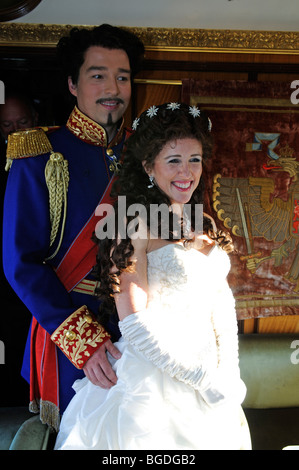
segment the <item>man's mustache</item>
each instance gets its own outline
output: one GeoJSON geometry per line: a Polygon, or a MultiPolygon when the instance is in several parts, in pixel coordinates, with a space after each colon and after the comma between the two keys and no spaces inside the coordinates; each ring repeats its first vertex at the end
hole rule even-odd
{"type": "Polygon", "coordinates": [[[122,99],[118,98],[113,98],[109,97],[111,98],[101,98],[96,101],[96,104],[101,104],[109,102],[116,102],[120,104],[124,104],[124,101],[122,99]]]}

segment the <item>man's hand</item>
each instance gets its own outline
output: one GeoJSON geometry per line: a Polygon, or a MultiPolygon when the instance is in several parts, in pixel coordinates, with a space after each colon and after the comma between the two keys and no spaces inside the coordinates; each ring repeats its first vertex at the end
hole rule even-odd
{"type": "Polygon", "coordinates": [[[110,364],[107,358],[106,350],[116,359],[121,358],[121,354],[111,341],[112,340],[107,340],[91,357],[86,363],[83,370],[87,378],[95,385],[99,386],[103,388],[108,389],[115,385],[117,381],[117,377],[110,364]]]}

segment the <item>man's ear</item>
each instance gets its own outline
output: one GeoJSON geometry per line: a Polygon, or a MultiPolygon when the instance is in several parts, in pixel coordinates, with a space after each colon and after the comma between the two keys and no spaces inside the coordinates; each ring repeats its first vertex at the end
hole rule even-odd
{"type": "Polygon", "coordinates": [[[72,77],[68,77],[68,87],[70,92],[73,96],[77,97],[77,85],[73,83],[73,82],[71,78],[72,77]]]}

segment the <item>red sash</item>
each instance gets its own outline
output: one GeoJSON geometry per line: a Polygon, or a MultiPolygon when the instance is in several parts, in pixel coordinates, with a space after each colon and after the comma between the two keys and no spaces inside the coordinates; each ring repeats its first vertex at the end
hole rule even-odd
{"type": "MultiPolygon", "coordinates": [[[[99,216],[96,209],[90,218],[72,243],[56,270],[56,273],[60,280],[67,290],[69,292],[91,271],[95,264],[97,249],[97,245],[92,240],[96,225],[103,217],[103,215],[99,216]]],[[[113,200],[110,195],[111,190],[115,179],[115,175],[113,175],[97,207],[101,204],[113,204],[113,200]]],[[[133,133],[130,129],[126,129],[125,140],[133,133]]]]}
{"type": "MultiPolygon", "coordinates": [[[[67,290],[69,292],[91,271],[95,264],[97,249],[97,245],[92,239],[96,225],[104,216],[97,215],[97,208],[77,236],[64,256],[56,270],[56,273],[60,280],[67,290]]],[[[113,204],[113,201],[110,195],[111,189],[115,178],[113,175],[100,201],[98,206],[101,204],[113,204]]]]}

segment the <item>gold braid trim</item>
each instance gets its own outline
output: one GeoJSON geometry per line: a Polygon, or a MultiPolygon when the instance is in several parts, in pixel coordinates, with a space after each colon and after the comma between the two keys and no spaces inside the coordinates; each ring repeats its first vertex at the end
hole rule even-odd
{"type": "Polygon", "coordinates": [[[43,424],[47,424],[50,428],[57,432],[59,431],[60,423],[60,412],[58,407],[54,403],[40,399],[35,399],[29,403],[29,411],[36,414],[40,413],[40,419],[43,424]]]}
{"type": "Polygon", "coordinates": [[[64,232],[67,209],[67,195],[69,180],[68,163],[61,153],[52,152],[45,168],[45,178],[49,193],[49,205],[51,228],[50,243],[50,247],[52,246],[56,238],[58,232],[63,208],[63,216],[60,237],[58,245],[54,253],[49,257],[46,260],[52,259],[57,253],[61,245],[64,232]]]}

